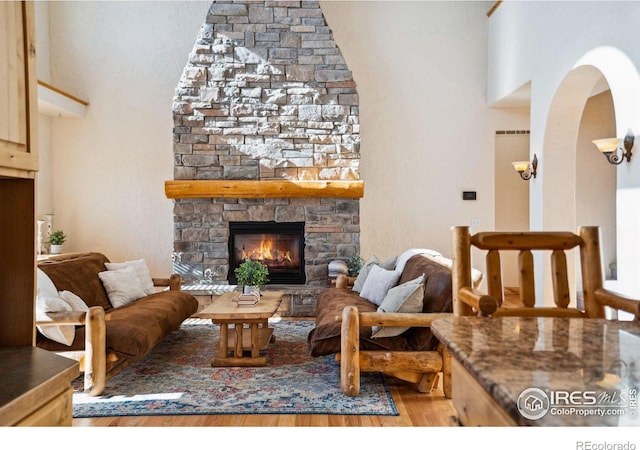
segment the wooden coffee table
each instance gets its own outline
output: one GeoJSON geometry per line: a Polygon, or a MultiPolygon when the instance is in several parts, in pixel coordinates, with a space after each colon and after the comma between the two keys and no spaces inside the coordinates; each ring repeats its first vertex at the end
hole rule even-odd
{"type": "Polygon", "coordinates": [[[240,294],[239,292],[226,292],[218,297],[214,297],[213,302],[198,313],[198,317],[212,320],[212,323],[220,325],[220,336],[218,354],[211,360],[211,366],[216,367],[245,366],[265,366],[267,362],[266,356],[260,356],[260,351],[266,349],[270,342],[274,342],[273,329],[268,326],[268,319],[272,317],[280,306],[284,293],[280,291],[263,291],[259,303],[252,307],[240,306],[235,302],[240,294]],[[234,324],[234,329],[230,331],[229,325],[234,324]],[[250,356],[245,355],[245,351],[250,352],[250,356]]]}

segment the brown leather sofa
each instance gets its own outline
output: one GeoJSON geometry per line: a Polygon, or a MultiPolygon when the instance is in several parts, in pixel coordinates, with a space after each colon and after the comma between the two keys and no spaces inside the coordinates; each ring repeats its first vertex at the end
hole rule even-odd
{"type": "Polygon", "coordinates": [[[80,361],[80,368],[84,371],[85,391],[92,395],[102,394],[107,378],[113,376],[130,363],[141,360],[169,333],[179,328],[182,322],[198,310],[197,298],[180,290],[180,277],[174,274],[169,279],[153,279],[158,292],[146,296],[124,306],[113,308],[98,274],[106,270],[105,263],[111,262],[104,254],[94,252],[59,256],[39,262],[38,266],[53,282],[59,291],[68,290],[79,296],[90,307],[88,312],[70,312],[50,314],[50,319],[38,324],[77,324],[74,341],[70,347],[50,340],[38,333],[36,343],[38,347],[67,356],[80,361]]]}
{"type": "MultiPolygon", "coordinates": [[[[340,353],[341,325],[335,318],[342,316],[343,311],[346,306],[356,306],[359,312],[376,312],[378,306],[361,297],[359,293],[349,288],[335,288],[323,289],[318,295],[316,311],[316,325],[308,337],[309,349],[311,356],[320,356],[340,353]]],[[[452,305],[451,270],[443,265],[427,257],[420,255],[415,255],[408,260],[403,270],[398,285],[416,278],[425,273],[425,289],[423,303],[423,312],[452,312],[452,305]]],[[[372,331],[370,326],[360,328],[360,350],[434,350],[438,342],[428,328],[413,328],[398,336],[375,339],[371,339],[372,331]]]]}
{"type": "MultiPolygon", "coordinates": [[[[359,382],[360,371],[374,371],[393,376],[411,383],[421,392],[430,392],[438,381],[438,374],[443,371],[443,360],[438,350],[439,342],[430,329],[431,321],[452,314],[452,282],[451,261],[439,255],[416,254],[408,259],[401,270],[399,285],[424,275],[424,291],[422,313],[395,313],[377,312],[378,306],[363,298],[349,286],[343,288],[343,281],[337,280],[336,287],[328,288],[320,292],[317,301],[315,328],[308,334],[308,346],[310,354],[315,357],[335,354],[337,359],[341,361],[341,388],[347,395],[358,396],[360,387],[359,382]],[[397,336],[390,337],[372,338],[372,325],[385,326],[385,321],[392,326],[410,326],[408,330],[397,336]]],[[[450,384],[445,373],[444,395],[450,396],[450,384]]],[[[478,285],[482,279],[482,273],[475,271],[474,280],[478,285]]]]}

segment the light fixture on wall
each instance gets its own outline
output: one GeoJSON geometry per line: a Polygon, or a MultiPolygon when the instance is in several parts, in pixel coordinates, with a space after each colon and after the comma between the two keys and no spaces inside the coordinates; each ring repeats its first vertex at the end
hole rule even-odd
{"type": "Polygon", "coordinates": [[[614,138],[609,138],[599,139],[592,141],[603,154],[606,158],[608,162],[614,165],[619,165],[625,159],[629,163],[632,155],[632,150],[634,143],[634,135],[627,135],[624,139],[614,138]],[[622,142],[624,149],[620,148],[622,142]]]}
{"type": "Polygon", "coordinates": [[[535,179],[537,172],[537,167],[538,161],[535,153],[531,162],[527,161],[518,161],[512,162],[512,164],[523,180],[528,180],[533,177],[535,179]]]}

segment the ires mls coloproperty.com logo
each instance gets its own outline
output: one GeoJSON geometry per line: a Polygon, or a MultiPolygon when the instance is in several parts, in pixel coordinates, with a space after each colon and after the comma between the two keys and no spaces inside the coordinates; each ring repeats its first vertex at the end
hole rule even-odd
{"type": "Polygon", "coordinates": [[[579,391],[551,390],[544,390],[537,388],[526,388],[519,396],[517,402],[517,409],[523,417],[530,420],[539,420],[548,414],[566,416],[570,415],[583,416],[622,416],[628,414],[631,419],[636,419],[638,415],[638,393],[636,388],[632,388],[612,391],[599,391],[595,390],[579,391]]]}

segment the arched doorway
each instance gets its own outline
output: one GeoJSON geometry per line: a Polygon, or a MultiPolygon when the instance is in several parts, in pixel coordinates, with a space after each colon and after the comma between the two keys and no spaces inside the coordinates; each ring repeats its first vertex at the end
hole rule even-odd
{"type": "MultiPolygon", "coordinates": [[[[624,163],[620,166],[611,167],[590,142],[599,137],[623,137],[631,130],[638,130],[640,101],[640,79],[634,64],[617,49],[602,47],[587,53],[564,78],[557,89],[550,106],[544,134],[540,176],[543,182],[537,195],[541,196],[541,225],[544,230],[574,230],[580,225],[600,225],[603,233],[602,241],[605,264],[617,263],[618,275],[622,266],[623,278],[637,280],[640,240],[636,235],[640,217],[629,216],[626,207],[621,207],[621,195],[625,205],[640,200],[639,183],[631,175],[640,171],[630,164],[624,163]]],[[[634,286],[619,283],[620,291],[631,294],[634,286]]],[[[542,287],[545,293],[544,298],[550,298],[550,282],[546,281],[542,287]]],[[[580,280],[572,279],[572,286],[579,286],[580,280]]],[[[576,260],[567,261],[575,270],[576,260]]],[[[611,276],[611,270],[605,270],[605,275],[611,276]]]]}

